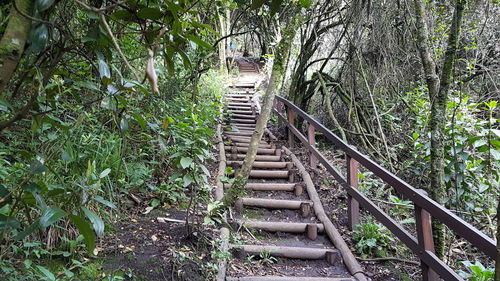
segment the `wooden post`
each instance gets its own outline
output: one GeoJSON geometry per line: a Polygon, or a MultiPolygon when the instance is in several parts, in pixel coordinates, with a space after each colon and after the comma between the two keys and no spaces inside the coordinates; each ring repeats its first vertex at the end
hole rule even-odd
{"type": "MultiPolygon", "coordinates": [[[[287,107],[287,111],[288,123],[289,125],[294,126],[295,116],[295,111],[293,111],[293,109],[287,107]]],[[[292,130],[287,129],[288,141],[288,146],[291,148],[293,148],[294,144],[294,137],[292,132],[290,131],[292,130]]]]}
{"type": "MultiPolygon", "coordinates": [[[[415,204],[415,211],[416,227],[418,243],[420,248],[422,252],[427,250],[427,251],[435,252],[432,231],[431,218],[430,214],[419,206],[415,204]]],[[[439,281],[440,279],[436,272],[421,260],[420,262],[422,271],[422,281],[439,281]]],[[[419,190],[420,193],[427,195],[426,191],[419,190]]]]}
{"type": "MultiPolygon", "coordinates": [[[[353,198],[348,193],[348,226],[350,230],[354,230],[359,222],[359,202],[353,198]]],[[[346,154],[347,168],[347,181],[351,187],[358,190],[358,175],[359,171],[358,166],[359,166],[358,162],[346,154]]]]}
{"type": "MultiPolygon", "coordinates": [[[[309,143],[311,146],[315,146],[315,129],[313,125],[309,124],[308,127],[308,139],[309,143]]],[[[311,152],[310,152],[309,156],[310,162],[310,166],[314,169],[316,169],[318,164],[318,160],[315,155],[311,152]]]]}

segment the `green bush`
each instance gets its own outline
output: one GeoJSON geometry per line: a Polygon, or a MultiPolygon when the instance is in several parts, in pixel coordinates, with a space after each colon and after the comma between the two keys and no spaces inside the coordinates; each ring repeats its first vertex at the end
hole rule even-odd
{"type": "Polygon", "coordinates": [[[353,240],[358,253],[364,257],[371,256],[386,257],[388,253],[391,249],[391,244],[394,240],[388,233],[387,229],[383,225],[376,223],[365,223],[363,224],[358,224],[355,229],[353,233],[353,240]]]}

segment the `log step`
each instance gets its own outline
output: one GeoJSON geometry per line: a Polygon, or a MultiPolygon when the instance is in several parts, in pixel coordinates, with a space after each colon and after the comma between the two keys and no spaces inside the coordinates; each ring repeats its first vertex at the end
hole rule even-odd
{"type": "Polygon", "coordinates": [[[252,136],[253,134],[253,132],[249,131],[238,131],[240,132],[234,131],[226,131],[223,133],[227,135],[242,136],[252,136]]]}
{"type": "MultiPolygon", "coordinates": [[[[245,185],[245,189],[257,191],[286,191],[293,192],[297,196],[301,195],[303,191],[303,187],[301,184],[291,183],[248,183],[245,185]]],[[[232,184],[224,184],[224,188],[230,188],[232,184]]]]}
{"type": "Polygon", "coordinates": [[[252,190],[259,191],[294,191],[296,190],[299,185],[301,190],[303,186],[293,183],[247,183],[245,187],[252,190]]]}
{"type": "Polygon", "coordinates": [[[225,98],[227,99],[225,100],[236,102],[248,103],[252,100],[249,98],[245,98],[245,96],[241,96],[237,97],[230,96],[225,98]]]}
{"type": "Polygon", "coordinates": [[[242,93],[238,94],[230,94],[226,95],[226,98],[236,98],[247,99],[251,100],[253,96],[254,95],[249,95],[242,93]]]}
{"type": "Polygon", "coordinates": [[[232,128],[227,128],[225,132],[254,132],[254,129],[253,128],[245,127],[230,127],[232,128]]]}
{"type": "Polygon", "coordinates": [[[251,104],[249,103],[239,103],[231,102],[233,103],[228,103],[228,105],[229,107],[234,106],[242,106],[251,107],[251,104]]]}
{"type": "MultiPolygon", "coordinates": [[[[274,144],[270,144],[264,143],[265,144],[259,143],[259,148],[265,148],[272,149],[272,148],[276,149],[276,146],[274,144]]],[[[248,142],[244,142],[238,143],[240,142],[235,142],[227,145],[234,145],[240,147],[249,147],[249,143],[248,142]]]]}
{"type": "MultiPolygon", "coordinates": [[[[255,161],[281,161],[281,156],[279,155],[257,155],[255,159],[255,161]]],[[[236,157],[236,159],[243,159],[247,156],[244,154],[237,154],[236,157]]],[[[232,159],[232,155],[227,155],[228,159],[232,159]]]]}
{"type": "Polygon", "coordinates": [[[251,110],[251,107],[247,106],[227,106],[227,108],[241,110],[251,110]]]}
{"type": "MultiPolygon", "coordinates": [[[[230,125],[232,126],[227,126],[225,127],[225,131],[233,131],[242,130],[253,131],[256,129],[253,127],[240,126],[240,124],[234,124],[230,125]]],[[[252,124],[241,124],[242,125],[254,125],[252,124]]],[[[250,137],[247,136],[245,137],[250,139],[250,137]]]]}
{"type": "Polygon", "coordinates": [[[231,87],[234,88],[253,88],[255,85],[255,83],[238,83],[236,84],[232,84],[231,87]]]}
{"type": "Polygon", "coordinates": [[[349,278],[333,277],[303,277],[281,276],[246,276],[244,277],[226,277],[225,281],[356,281],[356,279],[349,278]]]}
{"type": "Polygon", "coordinates": [[[319,248],[297,247],[274,246],[272,245],[237,245],[231,244],[230,248],[239,250],[247,255],[259,255],[263,252],[266,252],[273,256],[294,259],[314,260],[321,259],[326,259],[332,264],[340,260],[340,253],[335,249],[319,248]]]}
{"type": "Polygon", "coordinates": [[[255,114],[251,111],[239,110],[230,110],[226,113],[233,114],[238,114],[251,115],[255,114]]]}
{"type": "MultiPolygon", "coordinates": [[[[286,166],[294,165],[290,162],[268,162],[254,161],[252,167],[257,168],[277,169],[283,169],[288,167],[286,166]]],[[[241,166],[243,163],[243,161],[228,161],[227,164],[229,166],[233,165],[237,165],[241,166]]]]}
{"type": "MultiPolygon", "coordinates": [[[[232,152],[234,150],[238,152],[242,152],[246,153],[247,152],[249,148],[247,147],[229,146],[224,146],[224,147],[226,151],[230,151],[232,152]]],[[[266,148],[258,148],[257,151],[258,154],[264,154],[275,155],[277,150],[278,149],[266,148]]]]}
{"type": "Polygon", "coordinates": [[[231,118],[231,122],[238,123],[255,124],[256,122],[256,120],[255,119],[249,120],[251,119],[243,119],[231,118]]]}
{"type": "Polygon", "coordinates": [[[278,179],[288,179],[289,177],[290,171],[286,170],[251,170],[250,173],[249,177],[251,178],[255,178],[278,179]]]}
{"type": "Polygon", "coordinates": [[[271,199],[257,198],[253,198],[243,197],[239,199],[244,206],[259,207],[270,209],[286,209],[297,210],[301,209],[301,206],[307,205],[312,206],[312,201],[289,200],[271,199]]]}
{"type": "MultiPolygon", "coordinates": [[[[245,145],[248,145],[250,142],[251,138],[247,137],[242,137],[230,136],[226,136],[225,139],[232,142],[245,143],[245,145]]],[[[260,142],[261,146],[262,144],[269,145],[265,140],[261,140],[260,142]]]]}
{"type": "Polygon", "coordinates": [[[233,90],[229,93],[232,94],[251,94],[255,93],[255,89],[248,89],[246,90],[233,90]]]}
{"type": "Polygon", "coordinates": [[[268,221],[246,220],[237,220],[236,223],[240,226],[244,226],[251,229],[258,229],[270,232],[276,232],[299,233],[304,233],[307,231],[308,225],[312,225],[317,228],[317,232],[321,233],[325,230],[323,224],[319,223],[313,223],[315,224],[307,223],[286,222],[272,221],[274,222],[268,221]]]}
{"type": "Polygon", "coordinates": [[[256,115],[239,114],[232,113],[229,113],[228,115],[231,119],[235,118],[250,119],[256,120],[256,115]]]}
{"type": "Polygon", "coordinates": [[[254,129],[256,126],[256,124],[249,124],[233,123],[229,123],[229,126],[240,127],[242,127],[254,129]]]}

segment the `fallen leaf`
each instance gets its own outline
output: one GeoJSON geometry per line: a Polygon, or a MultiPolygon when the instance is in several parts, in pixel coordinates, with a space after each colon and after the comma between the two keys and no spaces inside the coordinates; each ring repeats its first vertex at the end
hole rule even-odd
{"type": "Polygon", "coordinates": [[[151,212],[154,208],[155,207],[148,206],[150,207],[146,207],[146,209],[144,213],[142,214],[147,214],[151,212]]]}
{"type": "Polygon", "coordinates": [[[97,254],[105,249],[99,247],[95,247],[93,251],[94,256],[95,255],[99,255],[97,254]]]}

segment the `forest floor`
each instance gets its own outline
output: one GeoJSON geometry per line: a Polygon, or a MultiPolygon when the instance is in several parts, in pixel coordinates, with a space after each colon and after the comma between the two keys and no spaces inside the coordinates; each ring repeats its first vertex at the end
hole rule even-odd
{"type": "Polygon", "coordinates": [[[114,231],[106,235],[97,249],[100,250],[98,256],[102,257],[102,266],[104,270],[101,276],[103,280],[161,281],[168,280],[205,280],[216,271],[211,272],[206,268],[212,260],[211,256],[212,246],[218,235],[217,231],[208,226],[202,226],[195,229],[187,229],[185,222],[165,221],[160,222],[158,218],[165,218],[181,221],[185,219],[185,210],[160,208],[152,211],[147,214],[139,213],[133,213],[127,214],[125,219],[117,221],[113,224],[114,231]],[[119,275],[120,279],[112,279],[119,275]]]}
{"type": "MultiPolygon", "coordinates": [[[[159,207],[152,209],[145,205],[134,205],[123,211],[121,218],[113,223],[110,233],[106,234],[98,248],[101,259],[103,272],[101,280],[117,281],[121,280],[140,281],[188,281],[209,280],[217,272],[213,264],[212,252],[217,246],[215,242],[219,235],[218,231],[210,225],[203,225],[203,211],[199,212],[195,224],[186,225],[185,221],[186,215],[186,210],[180,202],[179,206],[159,207]]],[[[207,166],[213,176],[217,174],[215,163],[211,163],[207,166]]],[[[206,206],[200,205],[198,210],[205,210],[206,206]]],[[[212,177],[208,180],[212,182],[216,179],[212,177]]]]}

